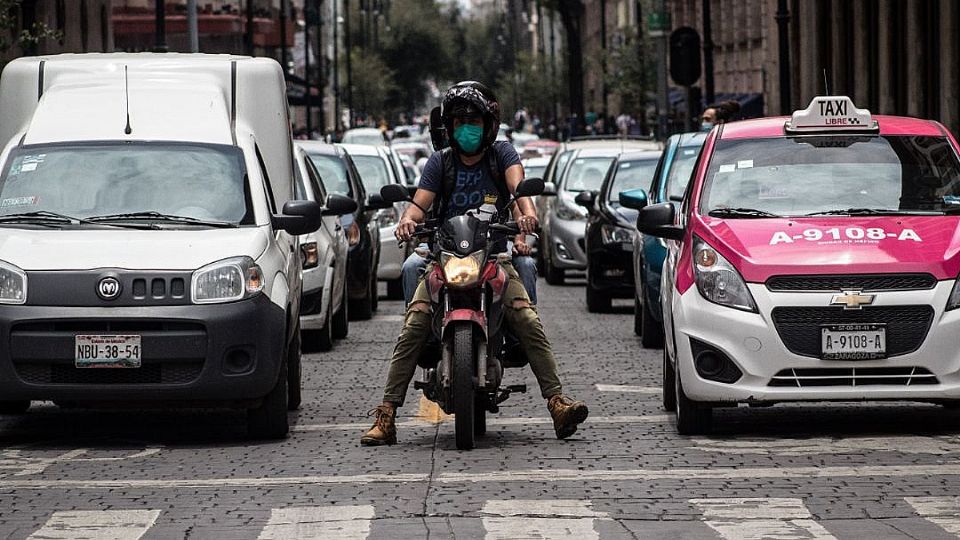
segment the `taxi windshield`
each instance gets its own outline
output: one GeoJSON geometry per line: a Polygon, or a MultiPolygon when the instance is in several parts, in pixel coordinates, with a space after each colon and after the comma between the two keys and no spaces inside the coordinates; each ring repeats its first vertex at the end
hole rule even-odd
{"type": "Polygon", "coordinates": [[[564,189],[571,192],[592,191],[599,191],[607,172],[615,158],[613,157],[587,157],[574,159],[567,169],[564,189]]]}
{"type": "Polygon", "coordinates": [[[13,149],[0,175],[0,216],[38,212],[52,212],[83,219],[121,214],[163,214],[196,220],[238,224],[253,224],[253,213],[242,155],[239,149],[232,146],[168,143],[107,143],[68,145],[34,145],[13,149]]]}
{"type": "Polygon", "coordinates": [[[619,203],[619,192],[640,188],[649,191],[657,164],[657,159],[622,161],[618,165],[612,181],[608,196],[608,202],[613,203],[619,203]]]}
{"type": "Polygon", "coordinates": [[[729,209],[755,217],[871,213],[943,213],[960,211],[960,162],[946,137],[914,136],[804,136],[798,137],[719,141],[713,153],[702,192],[701,212],[730,214],[729,209]]]}

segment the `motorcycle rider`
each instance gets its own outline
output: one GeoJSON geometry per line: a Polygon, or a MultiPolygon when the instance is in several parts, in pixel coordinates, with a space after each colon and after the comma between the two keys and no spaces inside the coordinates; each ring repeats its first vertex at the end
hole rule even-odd
{"type": "MultiPolygon", "coordinates": [[[[402,241],[410,241],[418,223],[426,219],[426,209],[434,207],[435,214],[444,220],[485,204],[494,204],[499,209],[504,208],[524,175],[517,151],[509,144],[493,144],[498,130],[499,105],[491,90],[476,81],[463,81],[446,90],[441,107],[441,118],[452,145],[456,176],[451,190],[444,189],[444,164],[441,152],[434,153],[424,169],[412,203],[404,213],[396,229],[396,237],[402,241]]],[[[588,415],[588,406],[563,395],[554,357],[540,320],[517,272],[509,262],[501,262],[509,279],[504,297],[504,320],[516,336],[536,377],[554,423],[556,436],[561,439],[571,436],[588,415]]],[[[408,386],[416,370],[418,357],[431,333],[432,307],[425,283],[421,280],[407,309],[404,325],[392,355],[382,404],[368,413],[375,417],[374,425],[361,438],[361,445],[371,446],[396,444],[395,409],[403,404],[408,386]]],[[[536,213],[530,198],[519,198],[516,203],[517,223],[522,234],[531,234],[537,227],[536,213]]]]}

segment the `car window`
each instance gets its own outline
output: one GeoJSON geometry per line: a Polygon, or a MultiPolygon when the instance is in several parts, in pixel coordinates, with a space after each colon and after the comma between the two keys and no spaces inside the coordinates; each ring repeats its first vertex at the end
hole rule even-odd
{"type": "Polygon", "coordinates": [[[542,165],[529,165],[524,167],[524,171],[525,177],[530,178],[542,178],[546,166],[542,165]]]}
{"type": "Polygon", "coordinates": [[[242,152],[234,146],[166,143],[100,143],[79,145],[33,145],[12,150],[0,176],[0,215],[40,211],[54,212],[82,218],[121,213],[156,212],[200,219],[246,224],[255,222],[242,152]]]}
{"type": "Polygon", "coordinates": [[[642,188],[649,191],[657,164],[657,159],[649,159],[645,160],[639,160],[623,161],[618,164],[612,180],[611,187],[608,196],[608,202],[613,203],[619,203],[619,192],[638,188],[642,188]]]}
{"type": "Polygon", "coordinates": [[[374,193],[380,193],[380,188],[391,183],[390,174],[387,162],[379,156],[353,155],[353,160],[362,181],[367,192],[374,193]]]}
{"type": "Polygon", "coordinates": [[[345,166],[343,162],[339,157],[331,155],[315,153],[311,153],[307,155],[319,174],[320,180],[328,193],[334,193],[350,197],[354,196],[353,194],[345,166]]]}
{"type": "Polygon", "coordinates": [[[615,158],[613,157],[578,157],[571,162],[564,177],[564,190],[574,192],[593,190],[599,190],[602,185],[605,176],[615,158]]]}
{"type": "Polygon", "coordinates": [[[681,200],[694,170],[694,166],[696,162],[702,147],[679,147],[676,151],[674,158],[670,166],[666,183],[667,195],[667,199],[676,201],[681,200]]]}
{"type": "Polygon", "coordinates": [[[316,170],[315,166],[308,160],[306,166],[308,176],[307,180],[308,180],[314,196],[314,200],[322,204],[324,204],[326,200],[326,191],[320,180],[319,174],[316,170]]]}
{"type": "Polygon", "coordinates": [[[781,215],[799,216],[811,213],[858,208],[921,212],[960,210],[960,163],[949,141],[944,137],[914,136],[808,136],[746,140],[722,141],[717,143],[708,167],[700,209],[705,213],[718,208],[750,208],[781,215]]]}
{"type": "Polygon", "coordinates": [[[572,156],[575,151],[566,151],[561,154],[556,158],[556,162],[554,167],[552,171],[551,170],[553,178],[544,180],[548,181],[556,182],[557,178],[561,176],[567,163],[572,156]]]}
{"type": "Polygon", "coordinates": [[[307,196],[302,174],[299,166],[294,166],[294,198],[298,200],[305,200],[308,198],[307,196]]]}

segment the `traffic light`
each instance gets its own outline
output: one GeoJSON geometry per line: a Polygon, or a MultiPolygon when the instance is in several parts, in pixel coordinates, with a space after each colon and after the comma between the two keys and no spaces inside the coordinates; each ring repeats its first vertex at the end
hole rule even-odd
{"type": "Polygon", "coordinates": [[[676,84],[682,86],[691,86],[701,77],[701,45],[699,33],[691,27],[681,27],[672,32],[669,39],[670,53],[670,76],[676,84]]]}

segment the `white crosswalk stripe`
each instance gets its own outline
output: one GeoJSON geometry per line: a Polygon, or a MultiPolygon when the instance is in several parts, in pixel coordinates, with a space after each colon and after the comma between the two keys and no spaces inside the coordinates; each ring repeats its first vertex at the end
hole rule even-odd
{"type": "Polygon", "coordinates": [[[916,511],[919,515],[936,524],[948,532],[960,536],[960,497],[954,496],[946,497],[908,497],[905,499],[916,511]]]}
{"type": "Polygon", "coordinates": [[[105,540],[138,540],[153,526],[161,512],[160,510],[106,510],[102,511],[56,511],[42,527],[29,536],[27,540],[84,540],[88,539],[105,540]]]}
{"type": "Polygon", "coordinates": [[[487,540],[566,539],[588,540],[599,539],[599,535],[594,529],[595,518],[604,518],[607,514],[592,510],[590,501],[577,500],[488,500],[482,510],[484,526],[487,540]]]}
{"type": "Polygon", "coordinates": [[[353,540],[362,540],[368,537],[375,512],[373,505],[356,505],[352,506],[320,506],[296,507],[273,509],[269,520],[259,536],[259,540],[279,540],[283,539],[318,540],[324,539],[353,540]]]}
{"type": "Polygon", "coordinates": [[[691,502],[701,509],[705,523],[724,538],[730,540],[837,540],[826,529],[814,520],[802,500],[794,498],[713,498],[709,499],[691,499],[691,502]]]}

